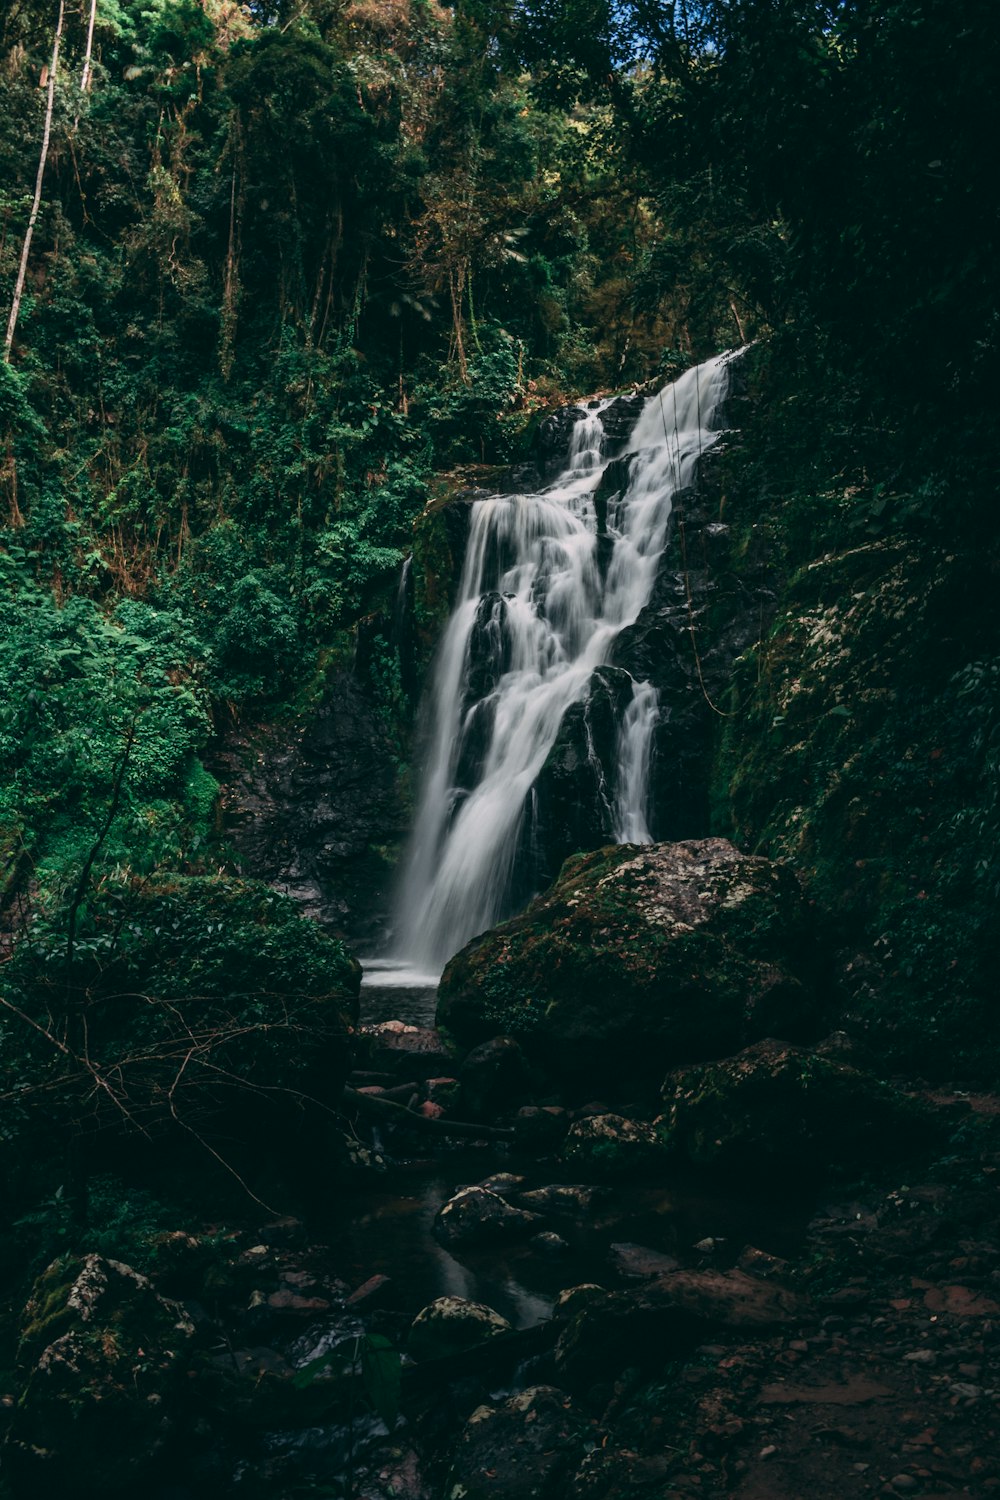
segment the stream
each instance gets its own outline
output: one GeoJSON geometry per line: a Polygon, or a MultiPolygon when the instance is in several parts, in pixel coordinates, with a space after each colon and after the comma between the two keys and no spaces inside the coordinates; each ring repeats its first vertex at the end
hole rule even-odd
{"type": "MultiPolygon", "coordinates": [[[[624,1283],[612,1264],[611,1245],[634,1244],[690,1261],[694,1246],[708,1236],[716,1241],[722,1262],[735,1260],[746,1243],[780,1256],[792,1252],[800,1242],[805,1216],[801,1200],[705,1185],[690,1174],[679,1173],[669,1184],[623,1183],[610,1188],[598,1212],[583,1224],[569,1221],[561,1227],[570,1249],[559,1257],[541,1253],[529,1240],[477,1249],[463,1248],[460,1260],[434,1238],[433,1223],[438,1210],[460,1186],[477,1183],[498,1171],[524,1175],[526,1190],[569,1179],[554,1161],[513,1152],[505,1143],[421,1143],[421,1155],[397,1154],[396,1140],[379,1136],[390,1163],[384,1178],[352,1192],[350,1212],[324,1227],[340,1274],[354,1286],[379,1273],[391,1278],[406,1305],[418,1308],[440,1296],[451,1295],[488,1303],[519,1329],[547,1320],[560,1290],[591,1280],[610,1287],[624,1283]]],[[[396,1019],[424,1028],[434,1025],[436,987],[402,966],[370,960],[361,992],[361,1024],[396,1019]]]]}

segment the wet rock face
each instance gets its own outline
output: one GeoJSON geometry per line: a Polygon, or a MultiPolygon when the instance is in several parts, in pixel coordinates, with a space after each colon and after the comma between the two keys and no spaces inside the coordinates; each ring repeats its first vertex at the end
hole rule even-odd
{"type": "Polygon", "coordinates": [[[663,1092],[667,1110],[659,1125],[663,1141],[693,1163],[771,1177],[777,1167],[812,1171],[836,1163],[864,1161],[877,1140],[879,1152],[890,1152],[928,1137],[934,1126],[925,1106],[868,1073],[817,1050],[809,1050],[767,1039],[728,1059],[681,1070],[667,1077],[663,1092]]]}
{"type": "Polygon", "coordinates": [[[400,843],[406,832],[406,819],[398,797],[395,769],[384,732],[360,686],[348,673],[338,675],[321,706],[307,721],[291,728],[269,726],[225,736],[210,766],[223,785],[222,812],[225,829],[246,873],[265,880],[290,894],[304,911],[338,932],[359,938],[380,930],[388,905],[392,868],[383,851],[400,843]]]}
{"type": "Polygon", "coordinates": [[[630,435],[645,405],[647,397],[639,393],[634,393],[627,396],[620,396],[601,412],[601,422],[604,429],[607,446],[612,450],[625,442],[630,435]]]}
{"type": "Polygon", "coordinates": [[[536,783],[536,824],[535,843],[542,879],[554,880],[564,860],[576,851],[601,847],[615,840],[616,771],[619,729],[633,692],[633,681],[624,670],[603,666],[594,673],[585,698],[571,706],[564,715],[559,733],[536,783]]]}
{"type": "Polygon", "coordinates": [[[582,406],[569,406],[558,409],[543,419],[538,428],[535,439],[535,459],[540,469],[548,476],[558,473],[567,464],[571,435],[576,423],[586,415],[586,408],[582,406]]]}
{"type": "Polygon", "coordinates": [[[575,1411],[566,1393],[548,1385],[527,1388],[496,1407],[481,1406],[471,1414],[454,1455],[452,1469],[444,1491],[447,1500],[547,1500],[561,1492],[561,1483],[577,1466],[591,1437],[593,1424],[575,1411]]]}
{"type": "Polygon", "coordinates": [[[195,1329],[180,1305],[159,1295],[147,1278],[123,1263],[93,1255],[54,1262],[39,1278],[25,1312],[19,1358],[27,1380],[4,1447],[4,1472],[22,1494],[135,1495],[171,1436],[174,1403],[195,1329]]]}
{"type": "Polygon", "coordinates": [[[462,1352],[489,1339],[511,1331],[511,1324],[488,1305],[456,1297],[443,1296],[425,1307],[417,1314],[409,1330],[406,1349],[414,1359],[421,1360],[439,1358],[462,1352]]]}
{"type": "MultiPolygon", "coordinates": [[[[727,440],[706,453],[698,468],[696,485],[674,497],[669,538],[651,598],[635,622],[620,634],[611,652],[611,664],[657,687],[660,717],[653,739],[651,786],[651,828],[654,838],[675,840],[697,836],[710,826],[710,783],[720,725],[719,710],[730,711],[729,693],[737,660],[766,635],[775,611],[774,579],[763,536],[755,538],[736,555],[725,512],[727,440]]],[[[610,465],[604,481],[610,491],[604,503],[613,508],[616,489],[622,488],[610,465]]]]}
{"type": "Polygon", "coordinates": [[[813,981],[815,946],[808,915],[792,871],[762,858],[743,855],[724,839],[709,839],[664,845],[614,847],[567,860],[556,883],[520,915],[472,942],[448,964],[439,991],[438,1020],[460,1043],[471,1044],[501,1027],[554,1074],[585,1087],[617,1068],[649,1080],[681,1062],[730,1052],[761,1035],[774,1034],[779,1019],[784,1035],[808,1035],[817,1009],[813,981]]]}

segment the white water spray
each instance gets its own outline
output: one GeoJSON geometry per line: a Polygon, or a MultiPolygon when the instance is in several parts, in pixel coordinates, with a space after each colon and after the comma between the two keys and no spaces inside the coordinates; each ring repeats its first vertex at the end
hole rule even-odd
{"type": "MultiPolygon", "coordinates": [[[[673,496],[691,482],[698,457],[721,436],[713,423],[728,386],[727,354],[692,369],[646,402],[626,448],[631,457],[628,483],[607,517],[613,548],[603,578],[598,564],[595,495],[606,464],[599,407],[587,411],[572,431],[567,468],[542,493],[493,496],[473,506],[468,547],[456,605],[443,639],[432,683],[432,737],[419,808],[400,893],[393,944],[395,958],[409,967],[435,975],[464,943],[508,915],[512,881],[536,782],[570,705],[584,697],[594,670],[606,662],[618,633],[634,622],[650,597],[666,539],[673,496]]],[[[622,841],[649,842],[647,784],[657,708],[655,688],[638,682],[619,731],[614,810],[616,834],[622,841]]]]}

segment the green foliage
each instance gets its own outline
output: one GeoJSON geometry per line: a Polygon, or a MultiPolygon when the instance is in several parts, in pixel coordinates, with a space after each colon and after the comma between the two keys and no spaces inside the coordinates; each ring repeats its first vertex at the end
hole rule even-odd
{"type": "Polygon", "coordinates": [[[377,1333],[360,1335],[355,1341],[351,1357],[345,1364],[341,1350],[336,1348],[313,1359],[299,1369],[292,1380],[298,1389],[307,1389],[318,1378],[338,1375],[350,1385],[356,1379],[359,1361],[362,1388],[374,1411],[390,1432],[394,1429],[399,1414],[402,1368],[401,1354],[388,1338],[377,1333]]]}
{"type": "Polygon", "coordinates": [[[68,900],[37,909],[4,968],[0,998],[0,1137],[7,1150],[8,1192],[37,1199],[37,1164],[55,1162],[68,1132],[88,1135],[92,1169],[111,1159],[123,1138],[154,1143],[162,1138],[207,1148],[216,1162],[251,1148],[250,1169],[257,1169],[262,1147],[299,1127],[310,1109],[326,1113],[338,1102],[349,1064],[349,1028],[356,1011],[360,969],[339,944],[299,914],[293,903],[262,884],[212,876],[133,875],[119,868],[104,872],[77,905],[68,900]]]}

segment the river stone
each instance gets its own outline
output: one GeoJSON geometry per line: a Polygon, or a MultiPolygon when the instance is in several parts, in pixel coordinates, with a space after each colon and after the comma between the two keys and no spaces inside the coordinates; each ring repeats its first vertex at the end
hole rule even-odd
{"type": "Polygon", "coordinates": [[[552,1386],[529,1387],[496,1407],[481,1406],[471,1414],[455,1452],[451,1473],[445,1487],[446,1500],[548,1500],[559,1492],[564,1476],[577,1466],[592,1436],[592,1423],[574,1411],[570,1397],[552,1386]]]}
{"type": "Polygon", "coordinates": [[[568,1167],[599,1178],[614,1180],[624,1176],[641,1175],[654,1170],[666,1159],[667,1151],[653,1126],[608,1113],[578,1120],[571,1126],[562,1148],[562,1161],[568,1167]]]}
{"type": "Polygon", "coordinates": [[[520,1206],[540,1214],[567,1217],[582,1217],[592,1213],[596,1204],[609,1196],[609,1190],[588,1185],[566,1184],[552,1184],[521,1193],[518,1198],[520,1206]]]}
{"type": "Polygon", "coordinates": [[[434,1223],[434,1234],[444,1245],[478,1245],[525,1235],[540,1227],[540,1216],[513,1207],[497,1194],[481,1187],[471,1186],[460,1190],[439,1210],[434,1223]]]}
{"type": "Polygon", "coordinates": [[[624,1277],[635,1280],[648,1280],[678,1269],[679,1265],[677,1258],[666,1253],[636,1243],[621,1242],[610,1245],[609,1260],[613,1268],[624,1277]]]}
{"type": "Polygon", "coordinates": [[[443,1296],[423,1308],[415,1317],[409,1331],[407,1343],[408,1352],[414,1359],[424,1360],[444,1357],[462,1352],[491,1338],[512,1331],[509,1322],[488,1305],[456,1297],[443,1296]]]}
{"type": "Polygon", "coordinates": [[[527,1105],[521,1107],[514,1116],[515,1146],[520,1150],[532,1152],[543,1152],[558,1146],[566,1134],[569,1122],[566,1110],[560,1106],[543,1106],[527,1105]]]}
{"type": "Polygon", "coordinates": [[[19,1493],[132,1496],[152,1474],[158,1457],[172,1433],[173,1420],[195,1328],[180,1304],[159,1295],[149,1279],[122,1262],[94,1255],[56,1260],[38,1279],[24,1313],[18,1357],[23,1389],[13,1414],[4,1452],[4,1472],[19,1493]]]}
{"type": "Polygon", "coordinates": [[[582,1088],[607,1079],[610,1070],[627,1068],[629,1077],[659,1080],[668,1066],[734,1050],[764,1034],[800,1034],[813,1024],[816,1009],[808,983],[816,953],[807,910],[792,870],[761,857],[743,855],[726,840],[716,838],[646,846],[617,846],[567,859],[555,884],[521,914],[469,943],[446,967],[439,990],[437,1023],[459,1042],[469,1046],[502,1028],[551,1069],[582,1088]]]}
{"type": "Polygon", "coordinates": [[[453,1062],[443,1037],[433,1029],[417,1027],[396,1019],[358,1027],[358,1049],[373,1070],[388,1072],[401,1079],[419,1081],[441,1076],[449,1070],[453,1062]]]}
{"type": "Polygon", "coordinates": [[[772,1329],[796,1328],[814,1321],[815,1314],[808,1300],[774,1283],[733,1271],[676,1271],[658,1277],[638,1288],[589,1297],[565,1322],[555,1350],[555,1367],[559,1380],[574,1391],[611,1380],[627,1365],[649,1370],[688,1352],[715,1329],[757,1333],[772,1329]]]}
{"type": "Polygon", "coordinates": [[[682,1069],[668,1076],[662,1091],[667,1110],[657,1125],[664,1143],[696,1164],[771,1178],[776,1167],[814,1170],[818,1167],[866,1160],[875,1139],[881,1151],[906,1146],[933,1133],[934,1123],[926,1105],[862,1070],[827,1055],[766,1039],[723,1061],[682,1069]]]}

